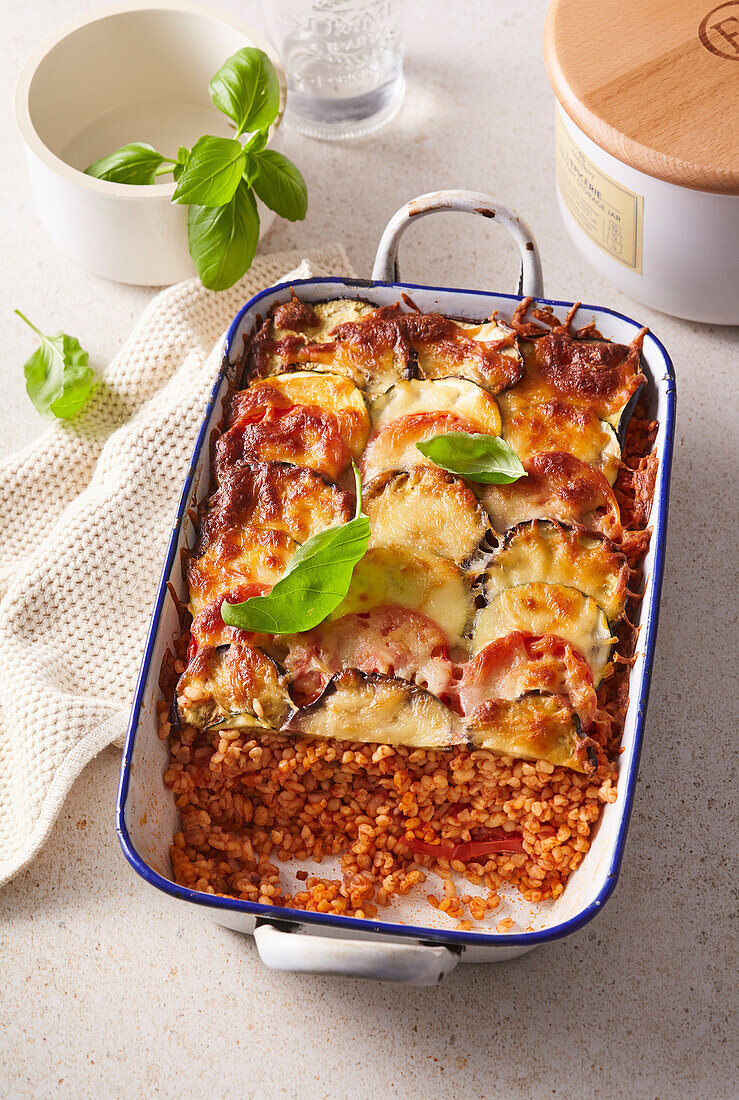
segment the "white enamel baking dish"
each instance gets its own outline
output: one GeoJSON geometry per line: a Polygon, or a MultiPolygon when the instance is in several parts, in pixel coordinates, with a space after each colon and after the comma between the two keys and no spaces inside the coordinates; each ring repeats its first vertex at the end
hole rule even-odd
{"type": "MultiPolygon", "coordinates": [[[[459,318],[479,320],[498,310],[505,319],[523,295],[531,294],[563,316],[572,303],[543,299],[538,252],[529,230],[514,213],[484,194],[454,191],[426,195],[403,207],[391,220],[381,240],[371,281],[319,278],[279,285],[256,296],[237,314],[226,336],[222,368],[206,409],[176,515],[157,594],[133,705],[123,760],[117,810],[118,833],[126,858],[144,879],[177,901],[198,909],[222,925],[254,935],[262,962],[275,969],[369,977],[389,981],[432,985],[461,961],[503,961],[577,930],[596,915],[614,889],[624,849],[645,722],[662,584],[675,405],[675,378],[670,360],[662,344],[650,334],[644,342],[643,356],[649,412],[660,420],[657,441],[659,471],[651,520],[654,532],[645,564],[646,591],[637,616],[641,629],[623,741],[617,802],[606,805],[591,849],[559,899],[533,908],[512,890],[479,931],[457,931],[449,918],[428,906],[424,890],[394,902],[378,919],[366,920],[273,907],[194,891],[173,883],[168,848],[178,824],[173,798],[161,780],[167,764],[167,745],[157,738],[158,677],[163,655],[179,631],[175,608],[166,588],[169,582],[184,596],[179,549],[193,545],[194,529],[188,510],[209,490],[208,439],[221,417],[223,400],[242,353],[243,339],[274,304],[287,301],[293,285],[302,299],[310,302],[333,297],[362,297],[378,305],[395,303],[404,290],[423,311],[436,310],[459,318]],[[518,295],[422,286],[398,282],[397,249],[401,234],[413,219],[440,209],[463,209],[503,223],[518,243],[523,261],[518,295]],[[494,926],[507,915],[516,922],[508,933],[497,933],[494,926]]],[[[641,327],[637,321],[603,308],[582,305],[575,320],[579,326],[593,319],[604,336],[627,344],[641,327]]],[[[287,882],[299,867],[286,862],[280,869],[287,882]]],[[[331,874],[333,865],[323,861],[319,874],[331,874]]]]}

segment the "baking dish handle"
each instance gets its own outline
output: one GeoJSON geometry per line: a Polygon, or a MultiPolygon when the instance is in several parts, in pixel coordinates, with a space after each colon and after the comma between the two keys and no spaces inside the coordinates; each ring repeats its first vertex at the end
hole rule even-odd
{"type": "Polygon", "coordinates": [[[379,244],[372,274],[373,282],[398,282],[400,278],[397,257],[400,238],[408,226],[416,219],[441,210],[470,212],[501,223],[516,241],[521,255],[521,267],[517,293],[538,298],[543,295],[543,283],[541,265],[537,246],[531,230],[515,211],[485,193],[463,190],[444,190],[426,194],[408,202],[395,213],[388,223],[379,244]]]}
{"type": "Polygon", "coordinates": [[[365,978],[381,981],[422,986],[435,985],[458,964],[461,954],[441,946],[327,937],[285,930],[267,921],[258,920],[255,928],[254,936],[261,961],[270,969],[287,972],[365,978]]]}

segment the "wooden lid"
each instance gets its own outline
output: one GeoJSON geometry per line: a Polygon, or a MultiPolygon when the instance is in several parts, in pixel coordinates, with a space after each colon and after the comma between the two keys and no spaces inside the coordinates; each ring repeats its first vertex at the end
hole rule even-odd
{"type": "Polygon", "coordinates": [[[620,0],[553,0],[548,11],[544,39],[545,63],[558,101],[577,126],[601,148],[632,167],[672,183],[706,191],[739,193],[739,0],[714,5],[711,0],[643,0],[626,4],[620,0]]]}

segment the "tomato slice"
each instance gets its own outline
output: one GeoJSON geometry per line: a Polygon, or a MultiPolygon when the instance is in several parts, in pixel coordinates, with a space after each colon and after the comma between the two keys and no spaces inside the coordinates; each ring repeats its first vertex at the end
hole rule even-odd
{"type": "Polygon", "coordinates": [[[439,858],[468,862],[480,856],[498,853],[520,853],[524,852],[523,839],[519,834],[506,833],[500,829],[488,831],[495,834],[487,839],[456,843],[445,841],[435,843],[423,841],[414,837],[404,836],[401,841],[414,852],[439,858]]]}

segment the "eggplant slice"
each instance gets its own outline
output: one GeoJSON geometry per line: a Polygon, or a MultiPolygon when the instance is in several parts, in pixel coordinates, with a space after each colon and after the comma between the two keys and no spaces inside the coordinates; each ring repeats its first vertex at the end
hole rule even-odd
{"type": "Polygon", "coordinates": [[[364,510],[370,520],[371,534],[370,546],[396,544],[442,556],[461,564],[471,558],[490,530],[486,510],[463,480],[437,467],[429,466],[416,466],[406,472],[388,473],[373,481],[364,498],[364,510]]]}
{"type": "Polygon", "coordinates": [[[556,766],[562,766],[590,775],[594,773],[597,765],[594,742],[583,734],[577,714],[562,696],[534,691],[526,694],[515,700],[491,700],[480,705],[465,721],[466,728],[476,748],[486,749],[494,753],[527,760],[545,760],[556,766]]]}
{"type": "Polygon", "coordinates": [[[532,519],[550,519],[581,526],[589,530],[600,532],[615,541],[620,541],[622,534],[619,507],[613,490],[601,471],[570,454],[562,452],[546,452],[534,455],[523,462],[527,475],[510,485],[489,485],[476,487],[488,511],[493,529],[500,534],[524,521],[532,519]]]}
{"type": "Polygon", "coordinates": [[[200,648],[178,681],[176,692],[179,714],[183,723],[205,730],[246,728],[273,730],[280,729],[295,708],[283,683],[283,678],[275,662],[262,651],[246,642],[239,641],[231,645],[200,648]]]}
{"type": "Polygon", "coordinates": [[[531,583],[502,589],[478,614],[473,630],[473,651],[475,655],[492,642],[515,631],[536,635],[555,635],[570,643],[586,660],[592,672],[595,686],[599,684],[605,674],[614,640],[606,616],[595,601],[574,588],[556,584],[531,583]]]}
{"type": "Polygon", "coordinates": [[[629,573],[627,560],[606,538],[548,520],[533,520],[518,525],[507,532],[504,543],[494,554],[485,575],[484,588],[488,602],[504,589],[531,583],[543,582],[572,587],[595,600],[610,622],[620,619],[624,609],[629,573]]]}
{"type": "Polygon", "coordinates": [[[514,332],[495,321],[477,323],[451,320],[434,314],[417,317],[416,325],[417,331],[410,336],[416,353],[419,372],[424,379],[437,379],[461,376],[481,385],[494,396],[503,390],[516,385],[524,375],[524,363],[514,332]]]}
{"type": "Polygon", "coordinates": [[[385,744],[427,749],[444,749],[465,743],[466,738],[459,718],[436,697],[423,689],[391,676],[365,673],[349,668],[335,675],[315,702],[293,714],[283,728],[287,732],[309,737],[332,739],[341,741],[385,744]]]}

